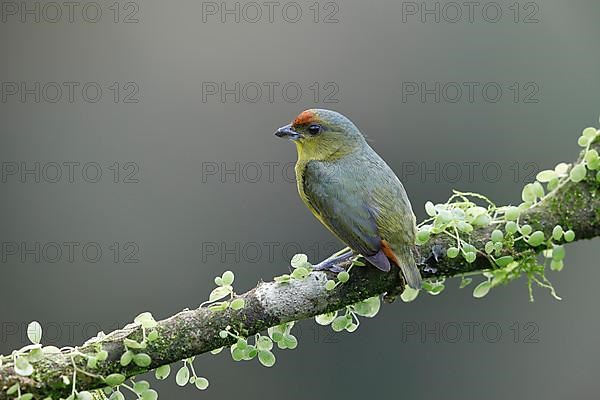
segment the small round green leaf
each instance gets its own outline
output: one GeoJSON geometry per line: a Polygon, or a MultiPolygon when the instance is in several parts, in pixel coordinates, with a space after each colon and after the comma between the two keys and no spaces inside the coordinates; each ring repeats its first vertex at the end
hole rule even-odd
{"type": "Polygon", "coordinates": [[[112,393],[112,394],[109,398],[109,400],[125,400],[125,398],[124,396],[121,392],[117,391],[116,391],[112,393]]]}
{"type": "Polygon", "coordinates": [[[28,325],[27,330],[27,335],[30,341],[35,344],[39,344],[41,342],[42,334],[42,328],[39,322],[35,321],[33,321],[28,325]]]}
{"type": "Polygon", "coordinates": [[[291,274],[291,276],[295,279],[302,280],[306,278],[310,273],[310,272],[307,268],[303,267],[297,267],[299,268],[295,268],[291,274]]]}
{"type": "Polygon", "coordinates": [[[352,306],[356,314],[369,318],[376,316],[379,311],[381,306],[381,302],[379,296],[374,296],[363,301],[355,304],[352,306]]]}
{"type": "Polygon", "coordinates": [[[147,381],[143,380],[141,381],[135,382],[134,386],[133,387],[134,391],[138,394],[140,394],[146,391],[150,388],[150,384],[147,381]]]}
{"type": "Polygon", "coordinates": [[[422,229],[417,232],[416,238],[420,243],[424,243],[428,241],[430,237],[430,231],[428,230],[422,229]]]}
{"type": "Polygon", "coordinates": [[[33,367],[29,362],[26,357],[21,356],[17,356],[16,359],[14,367],[15,372],[19,375],[24,376],[30,376],[33,372],[34,371],[33,367]]]}
{"type": "Polygon", "coordinates": [[[461,289],[467,286],[471,283],[472,283],[472,278],[468,277],[463,277],[461,280],[459,288],[461,289]]]}
{"type": "Polygon", "coordinates": [[[11,395],[17,393],[19,388],[19,383],[15,383],[7,389],[6,393],[7,395],[11,395]]]}
{"type": "Polygon", "coordinates": [[[533,247],[536,247],[540,245],[544,242],[545,238],[544,233],[541,231],[536,231],[531,234],[531,235],[527,241],[528,244],[533,247]]]}
{"type": "Polygon", "coordinates": [[[460,231],[466,233],[471,233],[473,230],[473,225],[477,225],[476,222],[476,220],[473,220],[471,224],[464,221],[460,221],[457,223],[457,227],[459,230],[460,231]]]}
{"type": "Polygon", "coordinates": [[[505,226],[505,229],[507,233],[513,234],[517,232],[518,230],[518,225],[513,221],[508,221],[505,226]]]}
{"type": "Polygon", "coordinates": [[[495,260],[495,262],[498,266],[502,268],[506,266],[512,262],[513,261],[513,257],[511,256],[504,256],[495,260]]]}
{"type": "Polygon", "coordinates": [[[560,271],[563,269],[564,265],[563,261],[559,260],[552,260],[550,264],[550,266],[551,270],[556,271],[560,271]]]}
{"type": "Polygon", "coordinates": [[[597,134],[597,129],[593,127],[587,127],[589,128],[585,128],[582,133],[582,136],[587,138],[590,139],[594,139],[597,134]]]}
{"type": "Polygon", "coordinates": [[[536,177],[536,179],[540,182],[544,183],[549,182],[553,179],[558,177],[558,174],[553,170],[546,170],[539,172],[536,177]]]}
{"type": "Polygon", "coordinates": [[[492,286],[490,281],[486,281],[482,282],[474,288],[473,295],[476,298],[481,298],[487,295],[489,292],[492,286]]]}
{"type": "Polygon", "coordinates": [[[231,285],[234,281],[234,274],[233,272],[228,270],[223,273],[222,278],[223,285],[231,285]]]}
{"type": "Polygon", "coordinates": [[[152,388],[141,393],[141,400],[157,400],[158,398],[158,393],[154,390],[152,388]]]}
{"type": "Polygon", "coordinates": [[[93,356],[89,356],[87,359],[87,368],[92,369],[93,369],[97,368],[97,364],[98,360],[97,358],[93,356]]]}
{"type": "Polygon", "coordinates": [[[577,164],[579,165],[574,166],[572,170],[570,172],[570,179],[574,182],[578,182],[582,181],[585,177],[587,172],[587,170],[585,166],[581,164],[577,164]]]}
{"type": "Polygon", "coordinates": [[[516,221],[520,214],[520,211],[518,207],[511,206],[507,208],[505,212],[505,216],[506,220],[511,221],[516,221]]]}
{"type": "Polygon", "coordinates": [[[337,310],[333,312],[319,315],[315,317],[315,321],[320,325],[324,325],[325,326],[331,324],[333,321],[337,316],[337,310]]]}
{"type": "Polygon", "coordinates": [[[240,361],[244,359],[246,355],[245,350],[247,349],[243,349],[236,347],[238,346],[232,346],[231,351],[231,355],[233,360],[236,361],[240,361]]]}
{"type": "Polygon", "coordinates": [[[181,386],[185,386],[189,381],[190,375],[189,369],[188,369],[187,365],[183,365],[178,371],[176,375],[176,381],[177,385],[181,386]]]}
{"type": "Polygon", "coordinates": [[[138,353],[140,354],[135,354],[133,358],[133,362],[138,366],[142,367],[146,367],[150,365],[151,363],[151,358],[148,354],[144,353],[138,353]]]}
{"type": "Polygon", "coordinates": [[[121,355],[120,359],[120,363],[122,366],[126,366],[130,364],[133,359],[134,354],[133,351],[129,350],[128,350],[121,355]]]}
{"type": "Polygon", "coordinates": [[[555,245],[552,250],[552,258],[553,260],[560,261],[564,259],[565,255],[565,249],[564,247],[559,245],[555,245]]]}
{"type": "Polygon", "coordinates": [[[273,343],[271,339],[269,337],[265,336],[260,336],[256,344],[256,346],[259,351],[262,350],[271,350],[273,347],[273,343]]]}
{"type": "Polygon", "coordinates": [[[343,315],[335,318],[331,325],[332,329],[336,332],[340,332],[340,331],[344,330],[349,323],[350,322],[345,315],[343,315]]]}
{"type": "Polygon", "coordinates": [[[206,378],[202,377],[198,377],[195,381],[194,383],[196,387],[200,390],[205,390],[207,389],[209,385],[209,381],[206,378]]]}
{"type": "Polygon", "coordinates": [[[561,226],[559,225],[558,225],[554,227],[552,233],[552,238],[555,240],[559,240],[562,238],[563,234],[563,230],[561,226]]]}
{"type": "Polygon", "coordinates": [[[265,366],[266,367],[270,367],[274,365],[276,361],[276,359],[274,355],[271,351],[267,350],[259,350],[258,353],[258,358],[261,364],[265,366]]]}
{"type": "Polygon", "coordinates": [[[226,285],[227,286],[220,286],[212,290],[212,291],[209,296],[209,301],[216,301],[222,299],[227,296],[231,294],[232,291],[230,286],[226,285]]]}
{"type": "Polygon", "coordinates": [[[503,239],[503,232],[497,229],[496,229],[492,231],[491,238],[494,243],[495,242],[501,242],[503,239]]]}
{"type": "Polygon", "coordinates": [[[475,261],[476,257],[476,253],[474,252],[468,252],[464,253],[464,255],[465,260],[469,263],[473,263],[475,261]]]}
{"type": "Polygon", "coordinates": [[[151,329],[155,327],[156,327],[157,323],[154,319],[151,313],[147,312],[146,312],[139,314],[134,320],[134,322],[138,325],[142,326],[146,329],[151,329]]]}
{"type": "Polygon", "coordinates": [[[96,358],[100,361],[105,361],[108,357],[108,352],[104,350],[102,350],[97,353],[96,354],[96,358]]]}
{"type": "Polygon", "coordinates": [[[247,348],[248,344],[246,339],[241,337],[237,339],[236,345],[238,349],[243,350],[247,348]]]}
{"type": "Polygon", "coordinates": [[[155,375],[156,379],[160,380],[164,380],[165,379],[170,375],[171,369],[170,365],[165,365],[158,367],[155,371],[155,375]]]}
{"type": "Polygon", "coordinates": [[[125,376],[121,374],[115,373],[116,374],[111,374],[106,377],[105,379],[105,383],[109,386],[113,387],[117,386],[121,384],[125,381],[126,377],[125,376]]]}
{"type": "Polygon", "coordinates": [[[530,184],[525,185],[522,191],[522,200],[527,203],[534,203],[537,197],[536,195],[536,191],[533,185],[534,184],[528,183],[530,184]]]}
{"type": "Polygon", "coordinates": [[[402,301],[406,302],[410,302],[414,301],[417,297],[419,293],[419,289],[414,289],[406,285],[400,297],[402,301]]]}
{"type": "Polygon", "coordinates": [[[283,344],[289,349],[295,349],[297,346],[298,342],[295,336],[291,335],[286,335],[283,340],[283,344]]]}
{"type": "Polygon", "coordinates": [[[293,268],[306,267],[307,262],[308,264],[308,259],[307,255],[303,254],[297,254],[292,257],[292,258],[290,263],[293,268]]]}
{"type": "Polygon", "coordinates": [[[152,330],[147,336],[147,340],[150,342],[152,342],[158,339],[159,335],[158,331],[154,330],[152,330]]]}
{"type": "Polygon", "coordinates": [[[572,242],[575,238],[575,232],[571,230],[568,230],[568,231],[564,233],[564,238],[566,242],[572,242]]]}
{"type": "Polygon", "coordinates": [[[234,310],[239,310],[245,307],[245,300],[242,298],[236,298],[230,303],[230,307],[234,310]]]}
{"type": "Polygon", "coordinates": [[[425,210],[428,216],[432,217],[436,216],[437,213],[434,205],[431,201],[427,201],[425,204],[425,210]]]}
{"type": "Polygon", "coordinates": [[[344,283],[348,281],[350,277],[349,273],[346,271],[342,271],[338,273],[337,278],[340,282],[344,283]]]}
{"type": "Polygon", "coordinates": [[[589,138],[585,136],[580,136],[577,142],[580,147],[587,147],[587,146],[590,142],[590,138],[589,138]]]}
{"type": "Polygon", "coordinates": [[[459,249],[456,247],[449,247],[447,251],[447,257],[452,259],[457,257],[459,253],[459,249]]]}

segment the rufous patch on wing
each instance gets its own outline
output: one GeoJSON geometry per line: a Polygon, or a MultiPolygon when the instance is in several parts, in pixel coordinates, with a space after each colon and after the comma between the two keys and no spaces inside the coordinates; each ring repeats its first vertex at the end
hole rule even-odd
{"type": "Polygon", "coordinates": [[[381,242],[382,250],[388,259],[390,259],[397,266],[399,266],[399,262],[395,254],[391,248],[390,244],[386,241],[385,240],[381,240],[381,242]]]}
{"type": "Polygon", "coordinates": [[[295,126],[308,124],[317,120],[317,116],[314,112],[310,110],[306,110],[299,114],[293,122],[294,127],[295,126]]]}

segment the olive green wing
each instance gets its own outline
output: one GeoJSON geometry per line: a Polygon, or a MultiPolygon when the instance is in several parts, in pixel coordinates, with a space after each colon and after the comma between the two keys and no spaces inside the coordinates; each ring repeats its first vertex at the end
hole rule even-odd
{"type": "Polygon", "coordinates": [[[365,198],[365,189],[350,176],[341,171],[334,173],[329,169],[322,166],[319,162],[311,161],[306,166],[303,179],[303,189],[305,198],[309,205],[318,215],[321,222],[325,225],[341,240],[356,252],[362,255],[378,268],[384,271],[389,271],[391,267],[389,260],[382,251],[381,238],[378,232],[377,221],[365,198]]]}

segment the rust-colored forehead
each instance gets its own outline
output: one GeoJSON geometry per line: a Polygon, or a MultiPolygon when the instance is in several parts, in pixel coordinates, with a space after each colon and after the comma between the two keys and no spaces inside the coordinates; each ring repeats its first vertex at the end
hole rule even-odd
{"type": "Polygon", "coordinates": [[[292,125],[296,126],[301,125],[306,125],[318,121],[318,116],[314,112],[310,110],[306,110],[299,114],[293,122],[292,125]]]}

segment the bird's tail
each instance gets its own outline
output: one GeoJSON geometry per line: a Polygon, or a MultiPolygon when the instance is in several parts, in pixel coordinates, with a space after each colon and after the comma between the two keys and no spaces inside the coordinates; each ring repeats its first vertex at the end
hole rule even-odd
{"type": "Polygon", "coordinates": [[[414,257],[410,248],[406,246],[406,248],[399,249],[402,251],[396,251],[394,252],[398,260],[398,264],[401,270],[407,285],[414,289],[421,289],[422,279],[414,257]]]}

